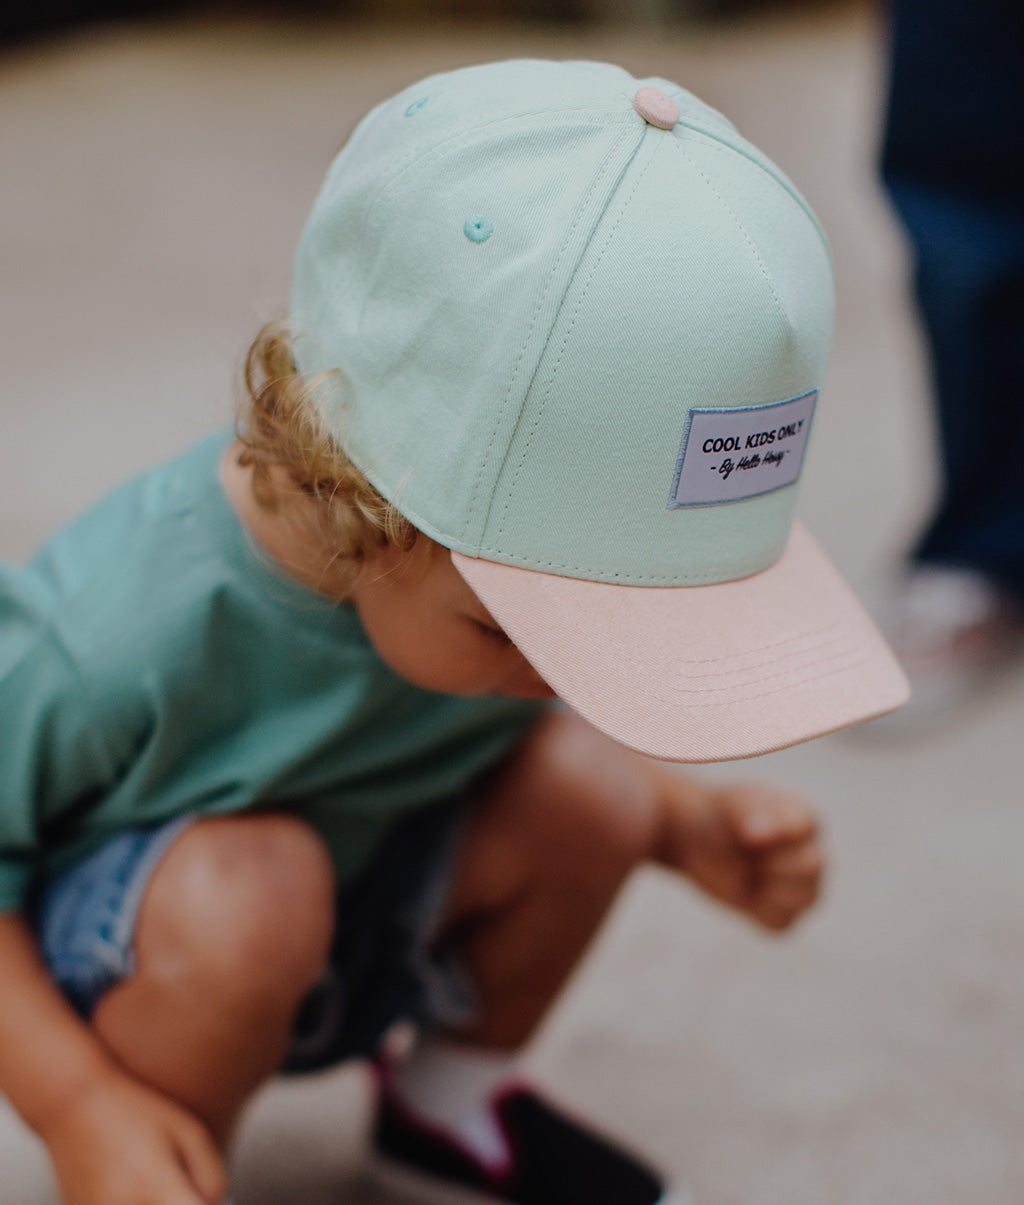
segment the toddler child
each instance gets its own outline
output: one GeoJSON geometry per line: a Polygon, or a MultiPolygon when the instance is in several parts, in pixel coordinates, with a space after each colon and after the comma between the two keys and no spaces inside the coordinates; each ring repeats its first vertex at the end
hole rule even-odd
{"type": "Polygon", "coordinates": [[[650,861],[675,870],[769,929],[785,929],[814,901],[823,864],[812,810],[781,789],[703,786],[659,764],[754,756],[884,712],[903,701],[903,677],[862,612],[792,515],[803,454],[826,364],[833,303],[828,251],[815,219],[787,179],[725,120],[676,85],[596,63],[507,62],[432,77],[372,110],[332,166],[299,248],[288,327],[268,328],[251,351],[238,436],[220,434],[113,494],[0,581],[0,1088],[47,1145],[66,1205],[216,1205],[228,1190],[224,1158],[243,1104],[277,1070],[312,1070],[349,1058],[375,1059],[380,1089],[373,1143],[384,1166],[444,1198],[535,1205],[678,1205],[685,1197],[644,1162],[544,1099],[516,1069],[516,1054],[543,1018],[633,868],[650,861]],[[401,1057],[387,1037],[403,1019],[420,1035],[401,1057]]]}

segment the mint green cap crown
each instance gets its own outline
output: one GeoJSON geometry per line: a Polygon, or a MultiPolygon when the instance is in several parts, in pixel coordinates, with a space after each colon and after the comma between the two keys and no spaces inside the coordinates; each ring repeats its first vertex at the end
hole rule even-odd
{"type": "Polygon", "coordinates": [[[692,412],[765,406],[819,390],[825,376],[833,318],[833,282],[825,239],[811,211],[786,177],[716,112],[671,81],[635,78],[616,66],[587,62],[508,61],[432,76],[378,106],[361,122],[329,170],[297,253],[291,309],[298,368],[308,378],[331,372],[316,401],[323,421],[378,490],[420,529],[442,544],[468,555],[572,577],[640,585],[704,584],[740,578],[775,563],[786,544],[796,499],[796,483],[742,500],[673,507],[670,498],[692,412]],[[681,119],[669,130],[649,124],[633,106],[633,96],[644,86],[657,87],[677,104],[681,119]]]}

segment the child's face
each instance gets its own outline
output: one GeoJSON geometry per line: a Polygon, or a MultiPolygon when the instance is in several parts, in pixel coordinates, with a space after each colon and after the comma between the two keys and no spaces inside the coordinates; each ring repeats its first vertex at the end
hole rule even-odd
{"type": "Polygon", "coordinates": [[[422,536],[410,553],[387,548],[364,567],[350,597],[377,652],[394,671],[416,686],[434,691],[464,695],[499,695],[526,698],[549,698],[555,695],[495,622],[453,566],[449,551],[422,536]]]}

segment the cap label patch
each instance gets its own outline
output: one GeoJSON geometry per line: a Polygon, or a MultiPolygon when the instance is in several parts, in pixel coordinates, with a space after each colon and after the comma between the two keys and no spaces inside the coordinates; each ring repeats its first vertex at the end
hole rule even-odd
{"type": "Polygon", "coordinates": [[[798,479],[818,393],[816,389],[795,399],[744,408],[697,409],[690,412],[689,424],[683,436],[668,508],[709,505],[755,497],[792,484],[798,479]]]}

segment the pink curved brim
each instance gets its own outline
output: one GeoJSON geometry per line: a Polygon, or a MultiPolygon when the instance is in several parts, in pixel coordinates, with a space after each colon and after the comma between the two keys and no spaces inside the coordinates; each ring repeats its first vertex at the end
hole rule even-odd
{"type": "Polygon", "coordinates": [[[520,650],[563,701],[600,730],[634,750],[659,759],[695,763],[751,757],[789,746],[889,712],[905,702],[910,692],[901,668],[855,597],[803,527],[795,523],[785,554],[773,567],[747,578],[711,586],[662,588],[615,585],[561,577],[452,553],[454,566],[520,650]]]}

